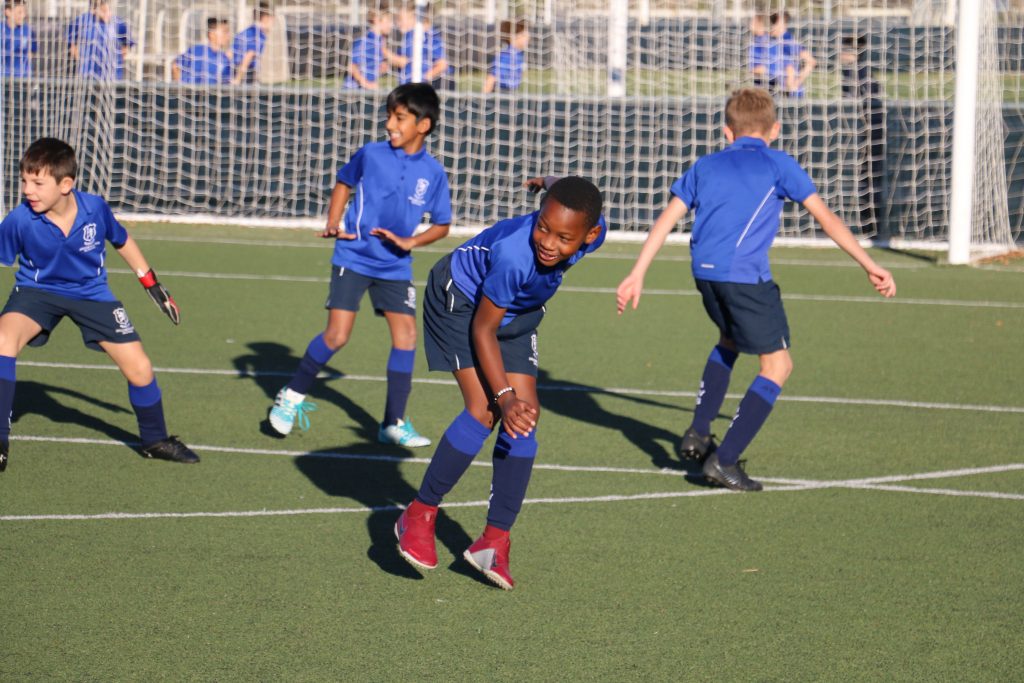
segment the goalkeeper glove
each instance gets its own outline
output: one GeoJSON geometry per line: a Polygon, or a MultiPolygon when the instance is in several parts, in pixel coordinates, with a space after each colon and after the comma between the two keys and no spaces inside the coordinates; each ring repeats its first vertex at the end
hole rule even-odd
{"type": "Polygon", "coordinates": [[[176,303],[173,298],[165,287],[159,283],[153,270],[151,269],[139,277],[139,281],[146,290],[148,294],[153,301],[170,319],[176,325],[180,324],[180,311],[176,303]]]}

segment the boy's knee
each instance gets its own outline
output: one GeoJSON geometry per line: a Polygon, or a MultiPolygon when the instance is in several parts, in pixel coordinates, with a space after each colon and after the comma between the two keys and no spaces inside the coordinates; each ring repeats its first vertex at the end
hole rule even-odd
{"type": "Polygon", "coordinates": [[[324,343],[332,352],[338,350],[348,342],[349,334],[345,331],[328,329],[322,335],[324,343]]]}
{"type": "Polygon", "coordinates": [[[125,377],[130,384],[140,387],[146,386],[153,382],[154,376],[152,365],[148,357],[143,357],[130,363],[126,364],[121,368],[125,377]]]}

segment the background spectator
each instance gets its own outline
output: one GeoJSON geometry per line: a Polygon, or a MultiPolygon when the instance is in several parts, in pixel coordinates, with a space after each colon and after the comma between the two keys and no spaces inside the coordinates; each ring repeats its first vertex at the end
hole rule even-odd
{"type": "Polygon", "coordinates": [[[105,0],[90,0],[90,10],[74,19],[67,29],[67,39],[72,59],[77,62],[79,75],[99,80],[123,80],[125,58],[129,48],[135,45],[129,34],[127,23],[113,15],[109,2],[105,0]]]}
{"type": "Polygon", "coordinates": [[[187,84],[209,85],[230,83],[231,79],[231,60],[227,51],[232,39],[229,22],[225,19],[212,17],[207,19],[207,32],[208,44],[198,44],[191,47],[184,53],[178,56],[172,66],[172,79],[187,84]]]}
{"type": "Polygon", "coordinates": [[[761,88],[770,88],[768,74],[771,58],[771,39],[768,33],[763,15],[756,14],[751,17],[750,25],[751,41],[748,50],[748,68],[752,76],[754,85],[761,88]]]}
{"type": "Polygon", "coordinates": [[[817,64],[816,58],[793,37],[788,28],[790,16],[787,11],[771,14],[771,39],[769,76],[770,82],[778,93],[801,98],[804,94],[804,83],[817,64]]]}
{"type": "Polygon", "coordinates": [[[354,41],[347,74],[344,84],[346,88],[359,88],[374,90],[378,88],[381,75],[389,66],[384,51],[386,40],[393,27],[393,21],[390,11],[386,5],[382,5],[378,8],[368,10],[367,14],[368,28],[364,36],[354,41]]]}
{"type": "Polygon", "coordinates": [[[507,20],[501,22],[500,29],[502,48],[495,58],[485,79],[483,89],[484,94],[496,91],[510,91],[517,90],[521,85],[524,69],[524,52],[529,43],[530,35],[525,21],[520,19],[514,22],[507,20]]]}
{"type": "Polygon", "coordinates": [[[267,33],[272,27],[274,20],[273,12],[267,3],[261,3],[254,11],[254,24],[235,35],[232,45],[232,54],[235,70],[234,83],[256,83],[260,57],[265,49],[267,38],[267,33]]]}
{"type": "MultiPolygon", "coordinates": [[[[431,26],[431,8],[427,4],[422,13],[423,39],[422,55],[423,73],[422,81],[431,83],[435,89],[450,89],[452,85],[450,75],[451,69],[446,58],[444,43],[440,32],[431,26]]],[[[400,70],[399,79],[401,84],[413,81],[412,69],[414,38],[417,16],[414,5],[405,4],[398,10],[396,18],[397,27],[402,34],[402,40],[398,54],[385,49],[386,57],[400,70]]]]}
{"type": "Polygon", "coordinates": [[[2,75],[7,77],[26,78],[32,76],[32,67],[31,58],[38,50],[38,45],[32,30],[26,22],[26,9],[24,0],[6,0],[4,6],[4,21],[0,31],[0,40],[2,40],[2,75]]]}

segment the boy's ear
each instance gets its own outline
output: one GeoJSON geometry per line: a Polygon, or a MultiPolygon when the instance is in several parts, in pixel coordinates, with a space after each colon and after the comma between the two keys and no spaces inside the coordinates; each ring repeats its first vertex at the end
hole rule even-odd
{"type": "Polygon", "coordinates": [[[723,125],[723,132],[725,137],[727,141],[731,144],[735,141],[735,137],[734,133],[731,128],[727,125],[723,125]]]}
{"type": "Polygon", "coordinates": [[[432,125],[431,121],[428,117],[424,116],[417,120],[416,125],[417,131],[422,135],[426,136],[430,132],[432,125]]]}
{"type": "Polygon", "coordinates": [[[69,177],[65,177],[58,183],[58,187],[61,193],[66,195],[70,193],[74,185],[74,178],[69,177]]]}
{"type": "Polygon", "coordinates": [[[779,137],[781,130],[781,126],[780,122],[776,121],[772,126],[768,138],[769,142],[774,142],[779,137]]]}
{"type": "Polygon", "coordinates": [[[588,231],[586,235],[584,240],[584,244],[591,244],[600,236],[601,232],[601,225],[595,225],[588,231]]]}

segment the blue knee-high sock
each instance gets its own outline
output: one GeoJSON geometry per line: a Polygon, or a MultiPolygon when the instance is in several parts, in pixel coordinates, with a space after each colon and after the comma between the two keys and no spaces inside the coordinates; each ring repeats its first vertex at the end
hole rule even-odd
{"type": "Polygon", "coordinates": [[[712,421],[717,417],[727,392],[733,367],[737,359],[738,354],[717,344],[709,356],[704,370],[697,398],[691,427],[701,435],[710,434],[712,421]]]}
{"type": "Polygon", "coordinates": [[[483,445],[490,433],[490,429],[479,422],[469,413],[464,410],[449,426],[440,440],[428,467],[416,498],[422,503],[433,506],[439,505],[444,496],[454,487],[483,445]]]}
{"type": "Polygon", "coordinates": [[[405,350],[392,348],[389,357],[387,367],[387,393],[384,418],[383,424],[386,426],[396,424],[400,419],[404,419],[406,407],[412,386],[412,376],[415,358],[415,350],[405,350]]]}
{"type": "Polygon", "coordinates": [[[144,447],[168,438],[162,403],[162,395],[155,378],[150,384],[142,387],[135,386],[129,383],[128,390],[130,402],[137,418],[140,437],[144,447]]]}
{"type": "Polygon", "coordinates": [[[329,348],[324,341],[323,334],[319,334],[311,340],[296,372],[288,384],[289,389],[301,394],[307,394],[321,369],[333,355],[334,351],[329,348]]]}
{"type": "Polygon", "coordinates": [[[725,466],[734,465],[759,431],[769,415],[781,391],[781,387],[767,378],[759,375],[752,383],[741,401],[731,425],[717,452],[720,465],[725,466]]]}
{"type": "Polygon", "coordinates": [[[0,440],[7,442],[11,431],[11,420],[16,380],[16,357],[0,356],[0,440]]]}
{"type": "Polygon", "coordinates": [[[501,430],[494,448],[491,494],[487,518],[487,524],[507,531],[511,529],[520,511],[525,497],[538,447],[536,439],[536,430],[531,431],[528,437],[519,436],[514,440],[501,430]]]}

